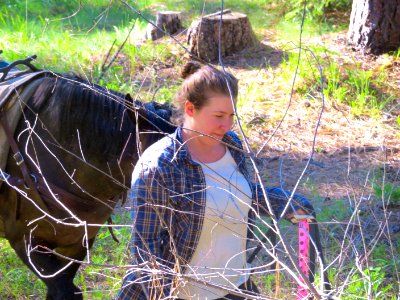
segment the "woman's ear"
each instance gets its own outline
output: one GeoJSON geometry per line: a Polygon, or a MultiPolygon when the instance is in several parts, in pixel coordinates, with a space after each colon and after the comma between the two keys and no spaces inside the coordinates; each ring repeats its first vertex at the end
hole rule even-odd
{"type": "Polygon", "coordinates": [[[194,115],[195,109],[194,104],[191,102],[187,100],[186,99],[184,106],[184,110],[185,114],[191,117],[194,115]]]}

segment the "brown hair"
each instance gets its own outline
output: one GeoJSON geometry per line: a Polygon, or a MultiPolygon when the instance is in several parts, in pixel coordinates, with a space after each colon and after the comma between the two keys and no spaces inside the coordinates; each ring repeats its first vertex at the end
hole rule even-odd
{"type": "Polygon", "coordinates": [[[236,99],[238,94],[238,80],[231,74],[227,72],[223,72],[211,66],[201,64],[192,60],[184,65],[181,71],[181,77],[185,79],[175,98],[175,103],[174,120],[177,125],[181,125],[183,121],[183,108],[186,100],[190,101],[196,109],[200,109],[207,104],[210,93],[216,93],[230,96],[229,88],[234,99],[236,99]]]}

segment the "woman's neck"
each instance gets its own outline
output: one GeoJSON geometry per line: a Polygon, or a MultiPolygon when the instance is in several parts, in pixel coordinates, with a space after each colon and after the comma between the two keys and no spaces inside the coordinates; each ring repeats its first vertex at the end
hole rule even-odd
{"type": "Polygon", "coordinates": [[[215,141],[212,137],[203,136],[200,134],[191,130],[183,129],[182,134],[184,143],[185,142],[192,159],[199,161],[203,163],[211,163],[219,160],[225,155],[226,151],[226,147],[223,143],[215,141]]]}

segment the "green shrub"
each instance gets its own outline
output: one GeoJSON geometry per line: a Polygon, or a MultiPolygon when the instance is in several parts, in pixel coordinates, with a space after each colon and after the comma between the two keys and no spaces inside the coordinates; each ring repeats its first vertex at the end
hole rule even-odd
{"type": "Polygon", "coordinates": [[[386,203],[393,204],[400,204],[400,186],[397,186],[389,182],[385,182],[381,184],[374,183],[373,185],[373,189],[376,196],[380,199],[386,203]]]}
{"type": "MultiPolygon", "coordinates": [[[[339,10],[343,11],[351,9],[352,0],[308,0],[306,6],[306,17],[313,19],[321,20],[325,18],[328,11],[329,12],[339,10]]],[[[284,6],[285,6],[286,10],[285,18],[289,20],[297,19],[297,20],[302,18],[304,7],[304,1],[292,0],[287,1],[281,1],[284,6]]]]}

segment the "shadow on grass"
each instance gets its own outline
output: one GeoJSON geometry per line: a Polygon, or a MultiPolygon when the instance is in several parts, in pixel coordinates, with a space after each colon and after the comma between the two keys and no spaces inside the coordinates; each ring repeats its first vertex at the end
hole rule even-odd
{"type": "Polygon", "coordinates": [[[233,68],[242,69],[256,69],[268,67],[277,68],[283,61],[286,57],[285,53],[281,50],[270,46],[263,43],[259,43],[256,46],[247,48],[243,50],[229,56],[223,58],[223,62],[228,66],[233,68]]]}

